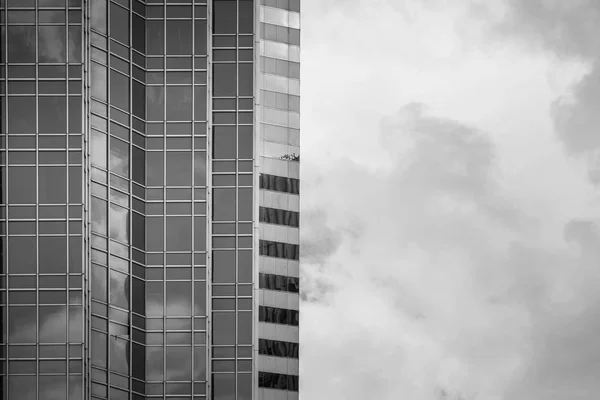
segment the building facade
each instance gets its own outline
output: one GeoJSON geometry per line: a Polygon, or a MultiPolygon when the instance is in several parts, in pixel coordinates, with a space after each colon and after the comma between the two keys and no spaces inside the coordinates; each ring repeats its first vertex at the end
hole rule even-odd
{"type": "Polygon", "coordinates": [[[298,399],[299,309],[299,90],[300,0],[0,0],[1,43],[0,58],[0,244],[0,310],[0,393],[3,400],[155,399],[280,400],[298,399]]]}

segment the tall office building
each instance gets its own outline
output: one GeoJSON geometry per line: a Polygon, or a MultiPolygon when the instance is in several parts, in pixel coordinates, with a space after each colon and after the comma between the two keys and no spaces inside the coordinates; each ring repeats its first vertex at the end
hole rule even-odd
{"type": "Polygon", "coordinates": [[[299,0],[0,0],[1,43],[0,76],[1,127],[0,148],[0,218],[1,264],[0,391],[3,400],[158,399],[298,399],[299,212],[299,0]]]}

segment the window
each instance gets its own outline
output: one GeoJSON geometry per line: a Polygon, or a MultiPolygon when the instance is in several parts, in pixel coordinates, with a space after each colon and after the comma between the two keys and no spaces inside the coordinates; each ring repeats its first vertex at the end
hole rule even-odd
{"type": "Polygon", "coordinates": [[[268,256],[272,257],[289,259],[294,260],[299,260],[299,247],[298,245],[279,242],[272,241],[260,240],[259,243],[259,249],[260,255],[268,256]]]}
{"type": "Polygon", "coordinates": [[[260,188],[263,189],[290,193],[295,194],[299,194],[299,179],[289,178],[278,176],[265,174],[261,174],[259,179],[260,183],[260,188]]]}
{"type": "Polygon", "coordinates": [[[292,391],[298,391],[298,376],[264,372],[260,371],[259,374],[259,387],[269,388],[276,389],[292,391]]]}
{"type": "Polygon", "coordinates": [[[291,342],[280,341],[264,339],[259,339],[259,354],[272,356],[294,358],[298,359],[299,353],[299,344],[291,342]]]}
{"type": "Polygon", "coordinates": [[[284,225],[294,227],[299,227],[299,213],[297,212],[280,209],[271,208],[263,207],[259,207],[259,221],[261,222],[280,225],[284,225]]]}
{"type": "Polygon", "coordinates": [[[278,324],[283,324],[287,325],[298,326],[299,322],[299,312],[295,310],[271,307],[261,306],[259,308],[259,321],[264,322],[278,324]]]}
{"type": "Polygon", "coordinates": [[[259,276],[259,288],[264,289],[279,291],[285,291],[293,293],[299,293],[299,278],[281,275],[269,274],[265,274],[261,273],[259,276]]]}

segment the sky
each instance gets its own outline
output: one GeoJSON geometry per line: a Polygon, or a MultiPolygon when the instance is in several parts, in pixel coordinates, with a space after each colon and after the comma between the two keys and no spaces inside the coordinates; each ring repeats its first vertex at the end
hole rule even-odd
{"type": "Polygon", "coordinates": [[[302,0],[302,170],[302,231],[300,390],[303,399],[520,400],[584,400],[600,398],[600,262],[600,134],[600,3],[596,0],[461,0],[302,0]]]}

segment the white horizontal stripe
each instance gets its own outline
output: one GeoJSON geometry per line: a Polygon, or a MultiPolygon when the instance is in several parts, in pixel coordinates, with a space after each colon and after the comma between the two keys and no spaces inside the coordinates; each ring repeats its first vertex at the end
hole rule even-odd
{"type": "Polygon", "coordinates": [[[267,372],[290,375],[299,375],[299,360],[290,358],[268,356],[264,355],[258,355],[257,362],[257,367],[258,371],[267,372]]]}
{"type": "Polygon", "coordinates": [[[258,338],[282,341],[286,341],[290,342],[299,343],[299,328],[295,326],[276,324],[267,323],[263,322],[258,322],[258,338]]]}
{"type": "Polygon", "coordinates": [[[259,236],[261,240],[267,240],[280,242],[299,245],[299,229],[296,227],[292,227],[284,225],[280,225],[267,223],[259,223],[259,229],[260,231],[259,236]]]}
{"type": "Polygon", "coordinates": [[[300,166],[298,162],[293,161],[289,161],[271,158],[264,157],[260,157],[260,172],[266,174],[298,179],[300,178],[300,166]]]}
{"type": "Polygon", "coordinates": [[[260,18],[261,22],[273,24],[292,28],[296,29],[300,29],[300,14],[296,12],[265,6],[261,6],[260,13],[260,18]]]}
{"type": "Polygon", "coordinates": [[[299,294],[295,293],[291,293],[282,291],[277,291],[261,289],[259,291],[259,305],[270,307],[284,308],[299,311],[299,294]]]}
{"type": "Polygon", "coordinates": [[[263,256],[259,256],[259,272],[264,273],[289,276],[292,277],[299,278],[299,265],[300,265],[298,260],[290,260],[279,258],[263,256]]]}

